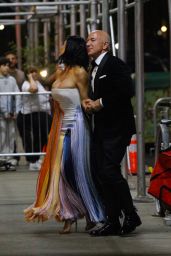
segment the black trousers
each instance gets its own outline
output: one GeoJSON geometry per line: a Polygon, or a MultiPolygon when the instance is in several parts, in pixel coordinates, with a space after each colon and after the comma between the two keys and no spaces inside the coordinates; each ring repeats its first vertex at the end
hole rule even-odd
{"type": "Polygon", "coordinates": [[[97,128],[95,128],[93,137],[92,150],[92,169],[93,175],[97,189],[98,190],[105,208],[107,217],[110,222],[115,223],[119,221],[119,217],[121,210],[125,212],[125,214],[130,214],[134,209],[133,202],[128,184],[121,172],[121,162],[126,152],[126,149],[129,144],[131,139],[131,135],[119,135],[116,137],[109,136],[103,137],[97,128]]]}
{"type": "MultiPolygon", "coordinates": [[[[44,112],[35,112],[28,114],[22,114],[21,111],[18,115],[17,120],[17,124],[20,135],[22,139],[23,146],[26,153],[31,153],[42,152],[43,147],[47,144],[48,135],[50,130],[52,120],[50,115],[48,113],[44,112]]],[[[26,156],[27,161],[34,163],[35,162],[41,157],[39,156],[26,156]]]]}

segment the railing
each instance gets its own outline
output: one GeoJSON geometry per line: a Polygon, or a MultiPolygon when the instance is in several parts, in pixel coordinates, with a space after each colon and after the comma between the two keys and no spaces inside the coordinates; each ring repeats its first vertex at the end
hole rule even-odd
{"type": "Polygon", "coordinates": [[[160,115],[159,122],[162,119],[169,119],[169,110],[171,110],[171,97],[162,97],[164,98],[159,98],[155,103],[153,107],[153,115],[154,131],[154,137],[156,141],[157,132],[157,128],[158,124],[159,123],[157,119],[158,119],[158,110],[160,110],[160,115]]]}
{"type": "Polygon", "coordinates": [[[0,93],[0,158],[9,157],[24,156],[28,157],[45,155],[44,148],[46,144],[51,124],[52,114],[50,102],[50,98],[51,92],[42,92],[33,94],[26,92],[19,92],[17,93],[13,92],[11,93],[0,93]],[[33,101],[37,103],[37,107],[33,105],[33,101]]]}

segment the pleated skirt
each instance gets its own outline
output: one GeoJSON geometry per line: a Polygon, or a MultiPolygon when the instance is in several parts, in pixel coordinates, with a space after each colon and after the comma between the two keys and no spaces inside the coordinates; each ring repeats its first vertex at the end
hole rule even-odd
{"type": "Polygon", "coordinates": [[[76,220],[80,218],[86,217],[95,222],[103,221],[105,219],[102,205],[92,179],[90,167],[90,139],[89,130],[86,124],[83,113],[80,107],[77,108],[76,115],[74,118],[74,123],[63,130],[62,125],[63,114],[57,102],[55,102],[53,120],[47,146],[45,157],[38,176],[36,192],[36,197],[34,203],[26,209],[24,211],[25,217],[27,221],[44,221],[53,218],[60,221],[69,220],[76,220]]]}

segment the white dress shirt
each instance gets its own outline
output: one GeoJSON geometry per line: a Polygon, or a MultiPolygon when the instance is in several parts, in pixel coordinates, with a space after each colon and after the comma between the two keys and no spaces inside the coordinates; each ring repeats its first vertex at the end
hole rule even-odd
{"type": "MultiPolygon", "coordinates": [[[[94,81],[98,68],[98,67],[100,64],[103,58],[107,52],[102,53],[101,56],[100,54],[96,60],[95,58],[95,64],[96,62],[97,66],[95,66],[93,70],[91,76],[92,76],[91,83],[93,93],[94,91],[94,81]]],[[[102,100],[100,97],[100,103],[102,107],[103,105],[102,100]]]]}

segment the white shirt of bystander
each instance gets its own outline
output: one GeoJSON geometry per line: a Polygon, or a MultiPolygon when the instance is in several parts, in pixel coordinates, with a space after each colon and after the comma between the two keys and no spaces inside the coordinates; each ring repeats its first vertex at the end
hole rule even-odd
{"type": "MultiPolygon", "coordinates": [[[[47,94],[38,94],[42,92],[47,92],[44,88],[39,81],[36,81],[38,92],[36,93],[30,93],[30,95],[26,95],[22,96],[22,106],[21,113],[26,114],[28,114],[34,112],[39,112],[41,111],[46,112],[50,114],[50,110],[49,95],[47,94]]],[[[29,92],[30,84],[28,81],[25,81],[22,86],[22,92],[29,92]]]]}

